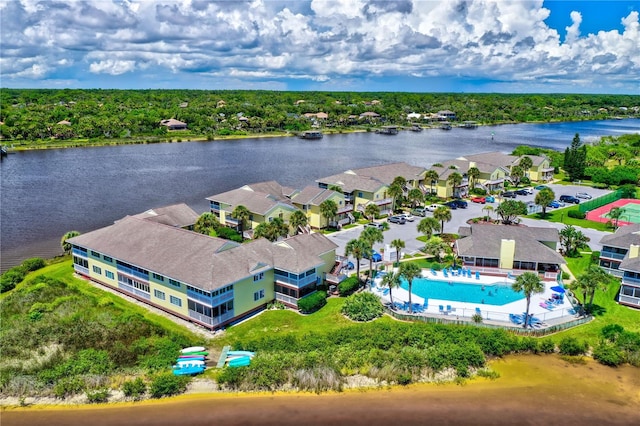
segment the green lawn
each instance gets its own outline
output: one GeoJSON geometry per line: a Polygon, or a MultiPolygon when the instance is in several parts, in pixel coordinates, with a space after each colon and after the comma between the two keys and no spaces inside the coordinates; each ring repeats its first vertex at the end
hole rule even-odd
{"type": "MultiPolygon", "coordinates": [[[[625,328],[625,330],[636,332],[640,332],[640,310],[617,304],[615,300],[619,287],[620,287],[618,280],[615,285],[611,285],[607,292],[597,291],[594,300],[594,304],[596,307],[596,312],[594,320],[587,324],[563,331],[552,337],[556,341],[563,337],[569,336],[588,340],[591,345],[595,345],[600,337],[600,331],[605,325],[614,324],[618,324],[625,328]]],[[[566,258],[568,266],[574,275],[578,275],[590,264],[590,255],[585,254],[578,258],[566,258]]]]}
{"type": "Polygon", "coordinates": [[[562,223],[569,225],[577,226],[585,228],[595,229],[601,231],[607,231],[612,232],[612,229],[604,223],[590,221],[585,219],[580,219],[569,217],[568,213],[571,209],[576,211],[579,209],[578,205],[566,208],[558,209],[547,209],[547,213],[543,218],[541,213],[535,213],[524,217],[535,219],[543,219],[551,222],[562,223]]]}

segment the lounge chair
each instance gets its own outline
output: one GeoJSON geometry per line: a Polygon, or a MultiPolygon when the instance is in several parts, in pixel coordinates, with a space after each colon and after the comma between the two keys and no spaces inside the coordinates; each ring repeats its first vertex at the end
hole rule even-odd
{"type": "Polygon", "coordinates": [[[445,278],[448,278],[448,273],[446,269],[443,269],[442,271],[445,278]]]}
{"type": "Polygon", "coordinates": [[[444,311],[444,307],[443,305],[439,305],[439,313],[445,313],[444,311]]]}
{"type": "Polygon", "coordinates": [[[480,272],[478,271],[476,271],[475,276],[476,274],[476,279],[479,280],[480,278],[480,272]]]}
{"type": "Polygon", "coordinates": [[[447,305],[446,309],[447,313],[451,312],[452,310],[451,305],[447,305]]]}
{"type": "Polygon", "coordinates": [[[436,269],[431,269],[431,274],[435,276],[437,275],[436,271],[434,270],[436,269]]]}
{"type": "Polygon", "coordinates": [[[475,313],[479,315],[481,315],[481,309],[478,307],[475,308],[475,313]]]}

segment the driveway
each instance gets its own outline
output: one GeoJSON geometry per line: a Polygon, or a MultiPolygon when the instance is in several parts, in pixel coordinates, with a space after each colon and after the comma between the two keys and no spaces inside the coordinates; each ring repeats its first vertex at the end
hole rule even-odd
{"type": "MultiPolygon", "coordinates": [[[[419,251],[425,245],[416,239],[420,234],[417,230],[417,225],[422,218],[417,216],[414,221],[403,225],[390,223],[390,229],[383,232],[384,242],[375,244],[374,249],[379,252],[381,248],[395,239],[400,239],[404,241],[406,246],[402,253],[413,254],[419,251]]],[[[466,221],[472,218],[484,216],[487,212],[482,209],[487,206],[497,208],[498,203],[488,203],[484,205],[468,201],[468,209],[451,210],[452,220],[444,223],[444,233],[457,233],[460,226],[467,225],[466,221]]],[[[547,185],[553,190],[557,199],[562,195],[574,195],[578,192],[585,192],[596,198],[612,191],[576,185],[560,185],[551,183],[547,185]]],[[[363,224],[356,227],[326,235],[329,239],[338,245],[336,253],[344,256],[344,249],[348,241],[358,238],[364,228],[363,224]]],[[[591,239],[589,246],[594,250],[601,250],[600,239],[609,233],[586,228],[576,227],[591,239]]],[[[549,227],[554,227],[560,230],[565,226],[564,224],[532,219],[522,218],[522,223],[528,226],[549,227]]],[[[534,190],[533,194],[522,196],[517,196],[516,200],[526,202],[533,202],[538,191],[534,190]]],[[[363,259],[361,263],[362,268],[368,266],[369,262],[363,259]]],[[[491,211],[491,217],[495,218],[496,214],[491,211]]],[[[428,211],[426,215],[433,215],[428,211]]]]}

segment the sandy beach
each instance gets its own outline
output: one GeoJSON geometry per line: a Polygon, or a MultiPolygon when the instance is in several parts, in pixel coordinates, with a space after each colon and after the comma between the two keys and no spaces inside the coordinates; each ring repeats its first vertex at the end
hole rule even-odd
{"type": "Polygon", "coordinates": [[[512,425],[630,425],[640,423],[640,369],[627,366],[615,369],[603,366],[587,358],[584,364],[569,363],[557,356],[528,356],[509,356],[492,362],[490,366],[502,376],[495,380],[480,378],[462,384],[418,384],[405,387],[360,390],[318,395],[308,393],[282,394],[191,394],[164,400],[96,406],[3,408],[1,414],[2,425],[84,425],[89,423],[93,426],[122,424],[133,425],[253,425],[319,425],[334,424],[365,425],[389,424],[512,425]]]}

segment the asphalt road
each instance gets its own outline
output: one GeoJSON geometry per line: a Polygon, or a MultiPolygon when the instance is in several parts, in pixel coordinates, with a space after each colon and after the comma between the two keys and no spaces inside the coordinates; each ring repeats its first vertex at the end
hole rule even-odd
{"type": "MultiPolygon", "coordinates": [[[[406,246],[402,252],[406,254],[413,254],[419,251],[424,244],[416,239],[420,234],[417,230],[417,225],[422,217],[415,216],[415,222],[408,222],[404,225],[389,223],[390,229],[383,232],[384,242],[375,244],[374,249],[379,252],[381,248],[395,239],[400,239],[404,241],[406,246]]],[[[472,218],[484,216],[487,212],[482,210],[484,206],[491,205],[496,208],[498,203],[477,204],[469,201],[467,209],[452,210],[452,220],[444,224],[444,233],[457,233],[460,226],[467,225],[466,221],[472,218]]],[[[574,195],[578,192],[585,192],[596,198],[611,191],[576,185],[568,185],[548,184],[558,198],[562,195],[574,195]]],[[[344,255],[344,249],[348,241],[358,238],[364,228],[363,224],[353,228],[328,234],[328,238],[338,245],[337,254],[344,255]]],[[[599,242],[602,236],[609,233],[585,228],[578,228],[591,240],[589,246],[594,250],[601,250],[599,242]]],[[[565,224],[522,218],[522,223],[529,226],[564,228],[565,224]]],[[[519,196],[515,199],[524,202],[534,201],[537,190],[533,194],[525,196],[519,196]]],[[[360,268],[366,268],[369,264],[368,260],[362,259],[360,268]]],[[[491,213],[491,217],[495,217],[495,213],[491,213]]],[[[568,204],[565,208],[572,206],[568,204]]],[[[354,258],[350,259],[355,262],[354,258]]]]}

